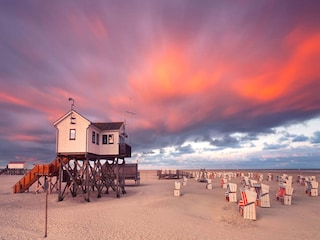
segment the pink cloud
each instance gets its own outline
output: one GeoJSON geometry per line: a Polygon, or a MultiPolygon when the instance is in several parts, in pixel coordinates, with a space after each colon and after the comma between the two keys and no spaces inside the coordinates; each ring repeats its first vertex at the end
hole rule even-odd
{"type": "Polygon", "coordinates": [[[42,142],[40,141],[44,139],[40,136],[30,135],[16,134],[12,134],[8,136],[7,139],[11,141],[24,142],[42,142]]]}
{"type": "Polygon", "coordinates": [[[4,92],[0,92],[0,101],[6,104],[12,104],[22,106],[27,106],[28,104],[28,102],[23,100],[23,99],[15,97],[14,95],[11,95],[4,92]]]}

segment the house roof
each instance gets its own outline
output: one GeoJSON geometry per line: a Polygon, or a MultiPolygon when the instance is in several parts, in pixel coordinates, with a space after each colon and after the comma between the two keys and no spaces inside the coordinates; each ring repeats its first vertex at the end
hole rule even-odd
{"type": "Polygon", "coordinates": [[[9,164],[23,164],[27,161],[10,161],[9,164]]]}
{"type": "Polygon", "coordinates": [[[93,125],[99,129],[102,130],[119,130],[122,126],[125,123],[123,122],[108,122],[104,123],[92,123],[92,125],[93,125]]]}
{"type": "Polygon", "coordinates": [[[68,117],[73,113],[77,114],[84,119],[89,123],[97,128],[101,130],[120,130],[120,129],[124,123],[125,122],[109,122],[97,123],[93,123],[74,110],[71,110],[63,116],[61,117],[52,124],[55,126],[61,122],[63,120],[68,117]]]}

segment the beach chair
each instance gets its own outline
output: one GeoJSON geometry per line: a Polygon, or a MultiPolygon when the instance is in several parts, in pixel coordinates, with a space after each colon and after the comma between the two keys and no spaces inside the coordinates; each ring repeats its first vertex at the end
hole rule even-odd
{"type": "Polygon", "coordinates": [[[237,184],[233,183],[228,183],[227,186],[227,192],[225,193],[226,201],[233,202],[237,202],[237,192],[236,194],[237,188],[237,184]]]}
{"type": "Polygon", "coordinates": [[[286,180],[285,178],[285,183],[289,185],[293,185],[292,184],[293,179],[292,181],[293,177],[291,176],[287,176],[286,180]]]}
{"type": "Polygon", "coordinates": [[[242,200],[240,200],[238,204],[239,208],[239,211],[242,217],[243,216],[245,220],[246,219],[256,220],[256,204],[257,193],[248,189],[240,189],[241,196],[242,200]]]}
{"type": "Polygon", "coordinates": [[[314,181],[307,181],[306,184],[306,194],[310,196],[318,196],[318,182],[314,181]]]}
{"type": "Polygon", "coordinates": [[[305,185],[305,177],[304,176],[300,176],[299,181],[300,185],[305,185]]]}
{"type": "Polygon", "coordinates": [[[267,175],[267,181],[272,181],[273,179],[273,174],[269,173],[267,175]]]}
{"type": "Polygon", "coordinates": [[[227,184],[228,182],[227,178],[221,178],[221,187],[225,189],[227,188],[227,184]]]}
{"type": "Polygon", "coordinates": [[[198,181],[199,181],[200,175],[200,173],[199,172],[195,172],[195,180],[198,181]]]}
{"type": "Polygon", "coordinates": [[[265,208],[263,207],[269,208],[270,206],[269,188],[269,185],[263,184],[261,184],[261,188],[260,197],[259,196],[260,200],[260,207],[261,207],[265,208]]]}
{"type": "Polygon", "coordinates": [[[270,207],[269,187],[269,185],[264,184],[260,183],[256,183],[252,185],[252,190],[253,188],[255,192],[256,190],[257,196],[257,198],[256,205],[262,207],[270,207]]]}
{"type": "Polygon", "coordinates": [[[174,194],[175,197],[179,197],[181,195],[180,191],[181,187],[181,182],[179,181],[175,181],[175,183],[174,187],[175,185],[174,194]]]}
{"type": "Polygon", "coordinates": [[[296,181],[297,183],[301,183],[301,180],[303,176],[302,175],[298,175],[296,181]]]}
{"type": "Polygon", "coordinates": [[[249,182],[249,177],[245,176],[242,178],[242,184],[243,188],[249,188],[250,183],[249,182]]]}
{"type": "Polygon", "coordinates": [[[183,176],[183,183],[182,181],[183,186],[186,186],[187,184],[187,177],[185,176],[183,176]]]}
{"type": "Polygon", "coordinates": [[[206,189],[208,189],[212,190],[212,179],[210,178],[207,179],[206,189]]]}
{"type": "Polygon", "coordinates": [[[280,185],[279,183],[279,188],[276,194],[276,199],[280,201],[282,204],[287,205],[291,205],[293,190],[292,186],[287,184],[281,183],[280,185]]]}

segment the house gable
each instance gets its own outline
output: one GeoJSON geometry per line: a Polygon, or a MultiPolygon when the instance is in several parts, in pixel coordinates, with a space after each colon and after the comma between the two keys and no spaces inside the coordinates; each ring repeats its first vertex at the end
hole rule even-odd
{"type": "Polygon", "coordinates": [[[87,152],[87,130],[91,123],[91,122],[75,111],[73,109],[55,122],[53,125],[56,127],[57,131],[56,141],[57,143],[56,147],[57,153],[83,153],[87,152]]]}
{"type": "Polygon", "coordinates": [[[72,110],[68,112],[60,118],[53,123],[54,126],[56,126],[67,119],[69,119],[71,124],[71,119],[72,117],[76,119],[74,119],[74,124],[76,124],[78,118],[79,119],[80,117],[81,121],[84,121],[88,123],[89,124],[91,124],[91,122],[83,116],[74,110],[72,110]]]}

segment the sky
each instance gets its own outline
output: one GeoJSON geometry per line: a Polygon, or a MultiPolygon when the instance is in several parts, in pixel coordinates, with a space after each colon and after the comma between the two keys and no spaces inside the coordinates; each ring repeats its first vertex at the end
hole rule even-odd
{"type": "Polygon", "coordinates": [[[320,1],[271,0],[197,1],[186,0],[86,1],[17,1],[1,0],[0,5],[0,167],[5,167],[9,161],[27,161],[29,165],[52,162],[56,154],[56,131],[52,123],[70,110],[70,96],[75,102],[75,110],[93,122],[125,121],[129,137],[128,142],[132,147],[132,156],[127,162],[138,162],[141,169],[185,169],[189,168],[240,169],[320,168],[320,1]]]}

